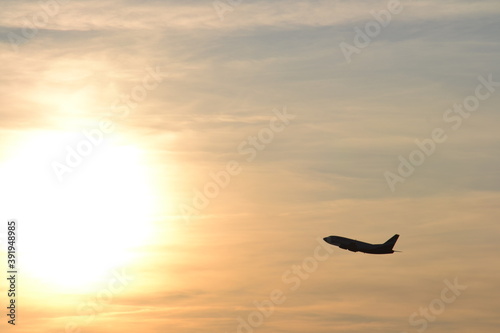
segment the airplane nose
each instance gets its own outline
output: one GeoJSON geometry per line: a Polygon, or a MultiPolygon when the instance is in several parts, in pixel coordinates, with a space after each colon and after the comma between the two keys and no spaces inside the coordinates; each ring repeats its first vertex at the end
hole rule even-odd
{"type": "Polygon", "coordinates": [[[323,240],[328,243],[329,243],[329,237],[324,237],[323,240]]]}

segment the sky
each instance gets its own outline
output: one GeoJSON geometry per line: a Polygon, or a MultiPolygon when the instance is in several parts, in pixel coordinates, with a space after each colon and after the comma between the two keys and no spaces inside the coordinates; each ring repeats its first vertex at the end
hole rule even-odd
{"type": "Polygon", "coordinates": [[[24,1],[2,0],[0,18],[0,154],[0,264],[7,277],[8,221],[16,221],[16,296],[10,298],[8,280],[0,284],[1,331],[9,332],[177,332],[353,332],[459,332],[496,331],[500,325],[499,268],[500,133],[498,129],[500,92],[499,2],[492,0],[402,1],[280,0],[273,1],[227,0],[216,1],[58,0],[24,1]],[[395,254],[375,255],[345,251],[322,242],[323,236],[336,235],[379,244],[399,233],[395,254]],[[10,323],[7,307],[14,298],[16,307],[15,326],[10,323]]]}

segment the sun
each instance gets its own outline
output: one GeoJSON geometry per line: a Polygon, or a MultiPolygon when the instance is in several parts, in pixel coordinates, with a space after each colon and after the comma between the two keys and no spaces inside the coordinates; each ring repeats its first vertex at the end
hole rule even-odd
{"type": "Polygon", "coordinates": [[[155,197],[153,187],[141,148],[131,145],[104,144],[84,158],[83,162],[66,175],[64,181],[59,181],[51,167],[55,157],[63,158],[70,141],[61,133],[52,132],[34,134],[22,145],[6,154],[0,168],[3,191],[0,199],[10,216],[2,216],[3,219],[15,218],[18,222],[19,271],[45,285],[75,291],[82,290],[101,279],[114,268],[129,263],[133,258],[133,249],[146,243],[151,236],[155,197]]]}

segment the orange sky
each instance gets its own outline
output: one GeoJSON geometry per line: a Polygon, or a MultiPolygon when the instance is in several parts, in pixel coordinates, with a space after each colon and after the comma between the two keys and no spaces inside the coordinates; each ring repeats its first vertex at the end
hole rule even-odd
{"type": "Polygon", "coordinates": [[[0,284],[1,330],[8,332],[239,332],[459,332],[495,331],[499,326],[498,262],[500,227],[497,220],[500,215],[498,104],[500,95],[498,2],[453,0],[440,5],[430,1],[206,1],[50,1],[4,1],[0,17],[0,83],[0,188],[0,261],[5,270],[7,220],[18,220],[18,287],[16,327],[6,323],[7,283],[0,284]],[[401,235],[391,256],[347,252],[322,242],[324,236],[338,235],[380,244],[396,233],[401,235]]]}

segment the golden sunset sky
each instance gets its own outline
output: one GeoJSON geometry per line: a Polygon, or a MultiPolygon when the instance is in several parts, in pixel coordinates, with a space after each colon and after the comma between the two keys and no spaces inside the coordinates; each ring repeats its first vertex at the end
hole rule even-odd
{"type": "Polygon", "coordinates": [[[0,207],[0,266],[7,277],[7,221],[17,220],[17,265],[16,326],[8,324],[8,280],[0,284],[1,332],[157,333],[232,332],[242,333],[349,332],[353,333],[496,332],[500,326],[499,258],[500,250],[500,118],[498,106],[500,101],[500,2],[493,0],[465,1],[222,0],[218,1],[58,0],[24,1],[2,0],[0,9],[0,207]],[[399,233],[395,254],[374,255],[345,251],[321,241],[324,236],[337,235],[379,244],[399,233]]]}

